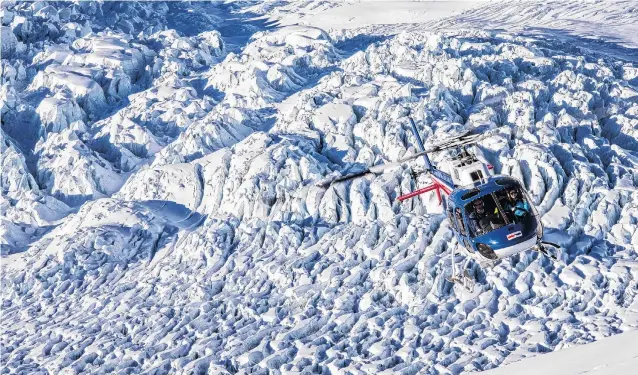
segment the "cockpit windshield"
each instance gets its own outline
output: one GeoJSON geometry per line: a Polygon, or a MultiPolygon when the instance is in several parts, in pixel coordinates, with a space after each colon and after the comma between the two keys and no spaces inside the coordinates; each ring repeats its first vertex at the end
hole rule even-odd
{"type": "Polygon", "coordinates": [[[465,206],[466,214],[470,231],[471,237],[477,237],[502,227],[511,223],[518,223],[523,221],[532,214],[531,208],[523,191],[517,187],[510,187],[485,195],[474,200],[465,206]]]}

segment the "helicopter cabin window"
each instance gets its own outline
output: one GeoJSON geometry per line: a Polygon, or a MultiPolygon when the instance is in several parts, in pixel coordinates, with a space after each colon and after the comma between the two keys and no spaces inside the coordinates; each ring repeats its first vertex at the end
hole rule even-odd
{"type": "Polygon", "coordinates": [[[499,204],[496,202],[494,194],[488,194],[473,200],[465,206],[466,213],[472,237],[477,237],[502,227],[510,222],[503,214],[499,208],[499,204]]]}
{"type": "Polygon", "coordinates": [[[497,197],[506,217],[510,222],[519,223],[524,221],[533,215],[533,212],[525,193],[519,187],[509,187],[496,192],[495,193],[496,197],[497,197]]]}
{"type": "Polygon", "coordinates": [[[477,170],[475,171],[470,173],[471,178],[473,182],[482,181],[485,179],[481,170],[477,170]]]}

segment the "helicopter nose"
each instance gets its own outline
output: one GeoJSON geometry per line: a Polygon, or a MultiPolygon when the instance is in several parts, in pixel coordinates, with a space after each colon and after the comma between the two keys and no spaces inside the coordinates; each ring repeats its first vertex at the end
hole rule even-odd
{"type": "MultiPolygon", "coordinates": [[[[514,245],[499,249],[495,251],[498,258],[503,259],[531,248],[535,245],[537,241],[536,236],[527,240],[514,245]]],[[[517,235],[518,231],[511,234],[516,236],[513,240],[521,237],[517,235]]]]}

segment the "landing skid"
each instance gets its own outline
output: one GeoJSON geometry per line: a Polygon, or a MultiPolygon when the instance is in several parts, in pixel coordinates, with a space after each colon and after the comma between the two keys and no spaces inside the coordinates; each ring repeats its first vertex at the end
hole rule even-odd
{"type": "Polygon", "coordinates": [[[469,274],[467,270],[464,270],[462,274],[452,275],[450,278],[446,278],[446,280],[462,288],[469,293],[473,293],[475,286],[475,282],[473,278],[469,274]]]}
{"type": "Polygon", "coordinates": [[[469,275],[469,273],[467,269],[469,264],[472,259],[470,257],[466,257],[463,263],[456,263],[455,259],[458,254],[457,251],[452,251],[451,258],[451,264],[452,272],[450,276],[446,280],[452,283],[456,286],[463,288],[466,292],[470,293],[474,292],[475,285],[475,281],[473,277],[469,275]]]}
{"type": "MultiPolygon", "coordinates": [[[[462,299],[475,293],[476,280],[468,271],[468,267],[473,260],[478,266],[482,268],[491,267],[499,263],[499,260],[494,261],[485,259],[481,257],[478,259],[469,253],[460,251],[456,247],[450,255],[451,259],[451,275],[445,279],[454,284],[458,297],[462,299]],[[457,257],[462,257],[463,261],[457,263],[457,257]],[[460,295],[466,296],[461,298],[460,295]],[[456,289],[457,285],[460,289],[456,289]]],[[[542,254],[551,260],[555,262],[559,261],[557,250],[561,247],[555,243],[544,241],[539,241],[532,249],[542,254]]]]}

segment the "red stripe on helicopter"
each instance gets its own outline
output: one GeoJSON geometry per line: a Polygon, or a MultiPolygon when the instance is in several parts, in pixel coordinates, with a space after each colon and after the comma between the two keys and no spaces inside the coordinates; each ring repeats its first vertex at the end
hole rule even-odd
{"type": "Polygon", "coordinates": [[[514,239],[522,236],[522,232],[520,231],[516,231],[518,232],[514,232],[507,235],[507,239],[509,240],[513,240],[514,239]]]}

